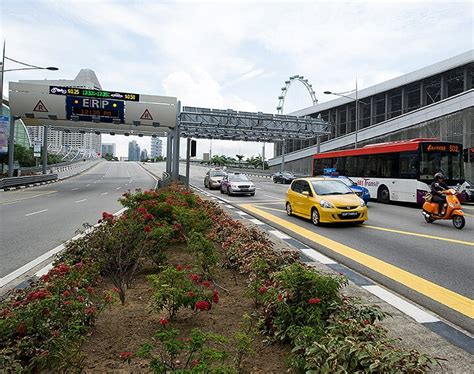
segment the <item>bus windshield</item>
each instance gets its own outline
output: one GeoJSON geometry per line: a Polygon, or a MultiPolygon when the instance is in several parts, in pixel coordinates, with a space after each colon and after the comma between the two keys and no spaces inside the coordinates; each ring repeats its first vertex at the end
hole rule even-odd
{"type": "Polygon", "coordinates": [[[450,183],[447,184],[453,184],[461,182],[463,179],[463,159],[461,153],[433,152],[422,152],[420,163],[420,181],[431,181],[436,173],[441,171],[447,178],[450,183]]]}

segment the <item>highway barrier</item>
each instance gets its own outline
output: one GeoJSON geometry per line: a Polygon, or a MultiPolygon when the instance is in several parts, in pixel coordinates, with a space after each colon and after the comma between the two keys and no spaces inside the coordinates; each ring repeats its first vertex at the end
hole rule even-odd
{"type": "Polygon", "coordinates": [[[23,176],[17,177],[9,177],[0,179],[0,189],[25,185],[33,184],[37,183],[54,181],[58,179],[58,174],[46,174],[44,175],[23,176]]]}

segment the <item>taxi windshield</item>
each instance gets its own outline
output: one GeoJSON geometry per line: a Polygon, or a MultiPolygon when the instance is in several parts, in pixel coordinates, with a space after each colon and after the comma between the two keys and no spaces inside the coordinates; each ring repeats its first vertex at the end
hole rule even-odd
{"type": "Polygon", "coordinates": [[[321,196],[328,195],[334,195],[353,194],[353,191],[342,182],[337,180],[325,180],[323,181],[312,181],[312,185],[316,194],[321,196]]]}
{"type": "Polygon", "coordinates": [[[230,174],[229,176],[229,180],[232,181],[247,181],[249,180],[247,176],[243,174],[230,174]]]}

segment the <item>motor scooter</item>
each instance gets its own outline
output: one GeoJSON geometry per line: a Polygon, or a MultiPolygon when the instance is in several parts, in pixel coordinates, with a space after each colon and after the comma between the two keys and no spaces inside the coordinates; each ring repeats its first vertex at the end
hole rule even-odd
{"type": "Polygon", "coordinates": [[[427,223],[432,223],[437,220],[452,220],[453,224],[456,229],[462,229],[465,225],[465,220],[463,211],[462,211],[460,202],[456,195],[457,195],[456,189],[448,189],[442,192],[446,197],[446,203],[445,210],[443,215],[438,214],[439,209],[439,205],[437,203],[431,202],[431,194],[425,195],[425,202],[422,208],[422,213],[427,223]]]}

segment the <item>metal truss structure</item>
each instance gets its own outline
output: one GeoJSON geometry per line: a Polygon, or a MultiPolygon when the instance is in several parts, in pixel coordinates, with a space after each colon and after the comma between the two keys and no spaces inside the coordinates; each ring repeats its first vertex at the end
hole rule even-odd
{"type": "Polygon", "coordinates": [[[187,138],[197,138],[265,142],[269,142],[282,141],[288,139],[307,139],[330,133],[329,123],[317,118],[270,114],[229,110],[222,110],[193,107],[183,107],[179,115],[179,125],[181,136],[187,138]]]}
{"type": "Polygon", "coordinates": [[[285,82],[285,86],[281,88],[281,92],[279,98],[279,103],[276,109],[278,114],[283,114],[284,104],[286,95],[290,87],[293,82],[297,81],[301,82],[308,91],[310,95],[313,105],[316,105],[318,102],[314,91],[311,84],[302,75],[297,75],[289,77],[285,82]]]}

